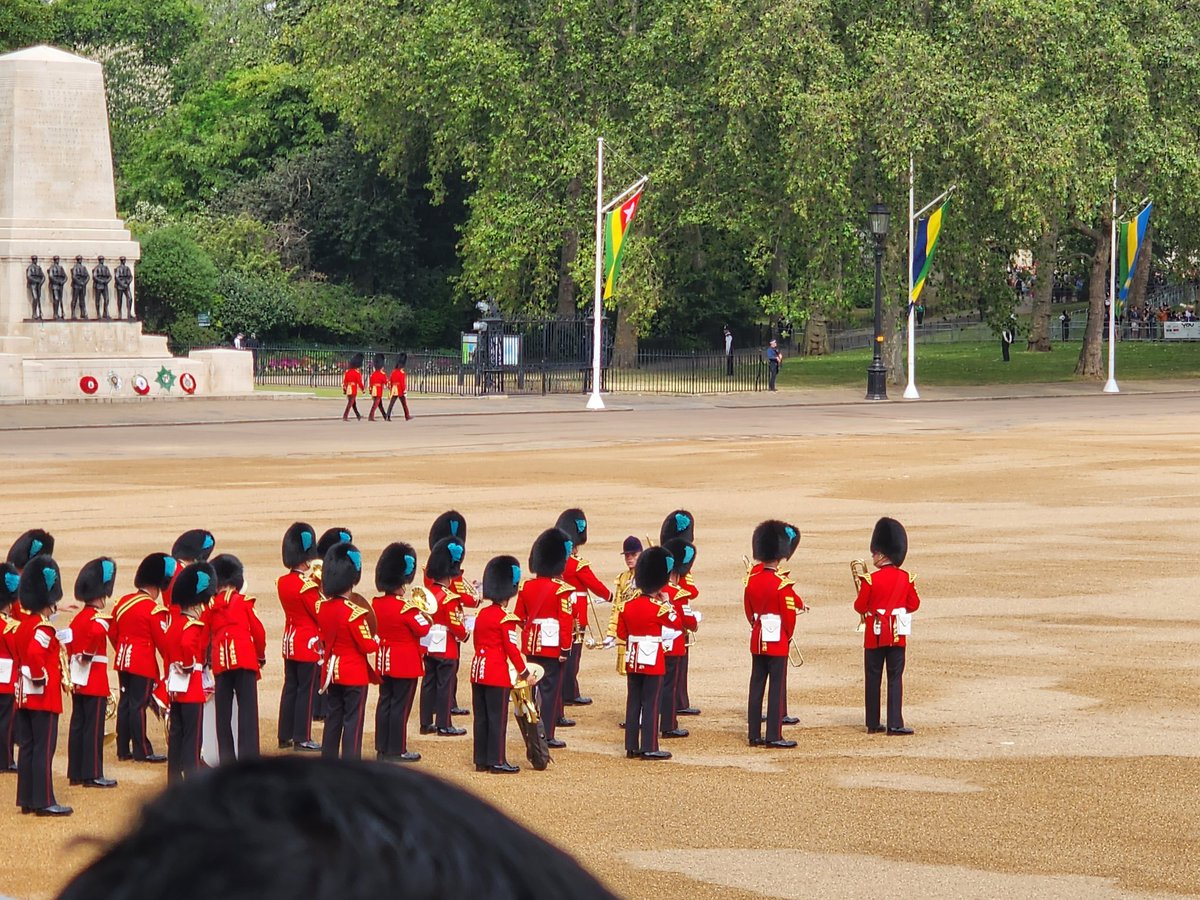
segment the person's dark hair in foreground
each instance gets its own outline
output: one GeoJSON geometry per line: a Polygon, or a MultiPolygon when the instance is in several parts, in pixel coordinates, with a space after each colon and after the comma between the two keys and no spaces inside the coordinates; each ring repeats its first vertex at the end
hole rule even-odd
{"type": "Polygon", "coordinates": [[[282,757],[255,759],[224,766],[174,786],[146,806],[131,831],[67,885],[59,900],[160,900],[276,900],[379,900],[460,897],[518,900],[522,898],[613,898],[612,894],[575,861],[483,801],[429,774],[379,763],[282,757]]]}

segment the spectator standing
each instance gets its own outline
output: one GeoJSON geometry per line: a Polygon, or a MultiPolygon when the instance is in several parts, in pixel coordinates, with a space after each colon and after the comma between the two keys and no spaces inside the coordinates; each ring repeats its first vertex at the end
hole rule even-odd
{"type": "Polygon", "coordinates": [[[724,346],[726,358],[726,368],[728,377],[732,377],[734,373],[733,336],[730,328],[726,324],[723,331],[724,346]]]}
{"type": "Polygon", "coordinates": [[[776,382],[782,360],[782,355],[778,349],[777,340],[771,338],[766,352],[766,356],[768,364],[769,384],[769,391],[776,392],[776,382]]]}

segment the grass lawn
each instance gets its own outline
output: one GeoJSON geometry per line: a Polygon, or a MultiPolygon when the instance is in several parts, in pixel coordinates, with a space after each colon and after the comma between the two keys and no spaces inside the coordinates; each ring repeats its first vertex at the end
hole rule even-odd
{"type": "MultiPolygon", "coordinates": [[[[1022,344],[1014,345],[1009,363],[1002,362],[999,340],[985,343],[957,343],[918,345],[916,372],[918,385],[966,385],[1065,382],[1080,380],[1073,374],[1080,350],[1080,343],[1056,344],[1050,353],[1025,352],[1022,344]]],[[[1121,342],[1116,347],[1116,375],[1118,380],[1186,378],[1200,376],[1200,342],[1121,342]]],[[[864,381],[872,353],[866,349],[843,352],[822,357],[793,357],[785,360],[778,381],[780,386],[809,387],[854,385],[864,381]]],[[[1107,367],[1107,348],[1103,347],[1103,361],[1107,367]]]]}

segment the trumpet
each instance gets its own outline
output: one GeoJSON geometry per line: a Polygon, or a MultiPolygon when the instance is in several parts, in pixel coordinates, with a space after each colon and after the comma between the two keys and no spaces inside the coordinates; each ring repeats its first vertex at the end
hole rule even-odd
{"type": "MultiPolygon", "coordinates": [[[[850,562],[850,569],[852,578],[856,592],[860,590],[864,581],[869,582],[869,577],[865,561],[861,559],[855,559],[850,562]]],[[[861,614],[856,630],[859,634],[866,630],[866,616],[861,614]]]]}
{"type": "Polygon", "coordinates": [[[437,611],[438,604],[436,598],[425,588],[421,586],[416,586],[412,588],[411,598],[413,603],[426,615],[432,617],[437,611]]]}

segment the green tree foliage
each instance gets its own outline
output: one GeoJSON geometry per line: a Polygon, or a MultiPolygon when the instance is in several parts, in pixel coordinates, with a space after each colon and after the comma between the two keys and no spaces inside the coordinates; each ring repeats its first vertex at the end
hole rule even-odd
{"type": "Polygon", "coordinates": [[[183,225],[170,225],[147,234],[141,241],[142,257],[137,270],[138,308],[148,330],[154,332],[162,332],[182,320],[195,321],[196,314],[209,311],[217,296],[218,272],[212,261],[183,225]]]}
{"type": "Polygon", "coordinates": [[[146,62],[167,65],[177,60],[199,35],[203,19],[200,5],[192,0],[57,0],[48,5],[53,21],[53,41],[70,46],[97,46],[135,45],[139,48],[146,62]]]}
{"type": "Polygon", "coordinates": [[[50,39],[52,33],[50,19],[50,8],[41,0],[5,0],[0,5],[0,52],[15,50],[45,42],[50,39]]]}

